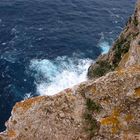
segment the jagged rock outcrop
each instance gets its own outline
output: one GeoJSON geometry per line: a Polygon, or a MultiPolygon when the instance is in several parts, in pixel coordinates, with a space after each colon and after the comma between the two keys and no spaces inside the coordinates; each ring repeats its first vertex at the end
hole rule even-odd
{"type": "Polygon", "coordinates": [[[54,96],[43,96],[32,98],[18,103],[17,102],[12,111],[10,119],[6,123],[7,128],[5,132],[0,133],[0,140],[70,140],[140,140],[140,71],[140,33],[139,35],[140,27],[140,0],[139,0],[137,4],[135,12],[133,16],[132,16],[124,30],[107,55],[99,57],[95,65],[90,66],[91,71],[97,69],[96,72],[102,72],[98,75],[94,75],[97,73],[91,73],[91,78],[96,78],[96,80],[90,80],[80,84],[76,86],[71,89],[67,89],[58,94],[54,96]]]}
{"type": "Polygon", "coordinates": [[[6,124],[7,130],[0,134],[0,140],[27,140],[31,139],[36,140],[40,139],[41,140],[88,140],[92,139],[101,140],[136,140],[140,138],[140,77],[140,66],[135,66],[128,69],[121,69],[121,70],[109,73],[105,76],[100,78],[95,81],[88,81],[79,85],[72,89],[68,89],[57,95],[50,97],[46,96],[38,97],[23,101],[16,104],[13,109],[11,118],[9,120],[6,124]]]}
{"type": "Polygon", "coordinates": [[[140,33],[140,23],[139,25],[140,17],[140,4],[139,0],[138,0],[134,14],[129,18],[129,20],[126,25],[122,32],[118,38],[114,43],[108,54],[101,55],[94,64],[93,64],[89,67],[88,74],[88,78],[91,79],[95,79],[100,77],[111,71],[113,71],[121,65],[125,65],[121,63],[126,63],[123,61],[127,61],[127,59],[129,59],[129,62],[124,66],[128,66],[132,65],[138,61],[140,61],[138,57],[139,51],[140,39],[139,41],[140,36],[139,31],[140,33]],[[135,45],[135,49],[134,51],[134,47],[135,45]],[[130,56],[131,58],[127,58],[130,56]],[[136,55],[134,54],[137,53],[136,55]],[[120,61],[122,60],[123,62],[120,61]]]}

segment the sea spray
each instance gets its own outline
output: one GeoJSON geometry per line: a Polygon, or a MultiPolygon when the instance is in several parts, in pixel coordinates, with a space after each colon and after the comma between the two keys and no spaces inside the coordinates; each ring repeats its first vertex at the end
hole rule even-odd
{"type": "Polygon", "coordinates": [[[108,52],[110,48],[110,46],[108,42],[104,41],[102,43],[101,41],[98,45],[102,50],[102,54],[104,54],[108,53],[108,52]]]}
{"type": "Polygon", "coordinates": [[[85,59],[71,58],[64,56],[62,57],[58,57],[54,60],[42,59],[44,60],[35,59],[31,61],[30,66],[30,70],[33,71],[36,81],[37,93],[39,93],[41,95],[53,95],[63,90],[64,89],[71,87],[77,84],[86,80],[87,80],[87,70],[91,63],[91,60],[89,59],[85,59]]]}

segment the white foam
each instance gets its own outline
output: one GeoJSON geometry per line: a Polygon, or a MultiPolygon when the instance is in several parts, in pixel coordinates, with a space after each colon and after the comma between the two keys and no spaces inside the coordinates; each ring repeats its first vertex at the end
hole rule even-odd
{"type": "Polygon", "coordinates": [[[24,97],[24,100],[28,99],[32,97],[31,93],[26,93],[24,97]]]}
{"type": "Polygon", "coordinates": [[[99,47],[102,49],[102,54],[104,54],[108,53],[109,49],[110,49],[110,45],[108,41],[106,41],[105,34],[106,33],[102,32],[100,33],[101,37],[99,41],[98,46],[99,47]]]}
{"type": "Polygon", "coordinates": [[[36,59],[31,61],[30,68],[32,70],[35,72],[35,77],[37,82],[36,84],[37,88],[37,92],[41,95],[53,95],[63,90],[64,89],[71,87],[77,84],[86,80],[87,78],[87,70],[91,63],[91,60],[87,59],[80,59],[64,57],[59,57],[54,60],[49,60],[45,59],[41,60],[36,59]]]}
{"type": "Polygon", "coordinates": [[[100,41],[99,46],[102,50],[102,54],[104,54],[108,53],[108,52],[110,48],[110,46],[108,42],[104,41],[102,42],[101,43],[100,41]]]}

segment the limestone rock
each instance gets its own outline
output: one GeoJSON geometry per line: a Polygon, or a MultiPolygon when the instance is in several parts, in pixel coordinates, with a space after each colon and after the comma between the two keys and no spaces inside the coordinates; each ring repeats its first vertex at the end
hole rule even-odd
{"type": "MultiPolygon", "coordinates": [[[[132,16],[124,30],[121,34],[118,40],[108,54],[103,56],[99,57],[96,63],[93,67],[94,70],[101,68],[101,72],[106,72],[97,76],[96,79],[89,80],[73,87],[73,88],[64,90],[56,95],[52,96],[41,96],[22,101],[23,102],[16,103],[12,111],[10,119],[6,123],[7,128],[4,132],[0,133],[0,140],[70,140],[140,140],[140,41],[140,33],[139,35],[140,27],[140,0],[138,1],[134,15],[132,16]],[[105,67],[107,64],[107,68],[105,67]]],[[[92,70],[91,65],[90,69],[92,70]]]]}
{"type": "Polygon", "coordinates": [[[125,140],[134,137],[135,140],[140,138],[140,77],[140,66],[136,66],[126,69],[121,69],[121,70],[108,73],[106,76],[100,78],[95,81],[88,81],[77,86],[72,89],[68,89],[52,97],[44,96],[29,99],[22,102],[17,103],[13,108],[12,115],[7,123],[6,122],[7,130],[0,134],[0,138],[3,140],[27,140],[31,139],[36,140],[40,139],[41,140],[74,140],[78,139],[85,140],[95,139],[100,140],[111,140],[115,139],[120,140],[125,140]]]}

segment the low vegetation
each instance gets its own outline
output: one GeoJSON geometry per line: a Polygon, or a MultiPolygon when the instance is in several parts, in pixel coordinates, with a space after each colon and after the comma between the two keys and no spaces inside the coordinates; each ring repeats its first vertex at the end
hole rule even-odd
{"type": "Polygon", "coordinates": [[[96,65],[93,69],[92,66],[89,70],[88,75],[89,78],[94,78],[92,77],[96,78],[100,77],[104,75],[111,70],[111,66],[109,62],[107,61],[100,61],[95,64],[96,65]]]}
{"type": "Polygon", "coordinates": [[[86,99],[86,106],[88,111],[94,111],[99,112],[101,108],[100,105],[99,105],[90,99],[88,99],[90,98],[86,99]]]}
{"type": "Polygon", "coordinates": [[[100,126],[96,119],[93,117],[93,113],[97,113],[100,112],[101,108],[101,106],[100,105],[96,103],[92,100],[88,98],[87,100],[86,98],[86,112],[84,113],[84,117],[86,124],[86,131],[88,131],[90,135],[90,138],[92,138],[98,130],[99,130],[100,126]]]}
{"type": "Polygon", "coordinates": [[[137,26],[139,25],[137,24],[139,24],[136,16],[135,15],[133,22],[134,25],[137,26]]]}

